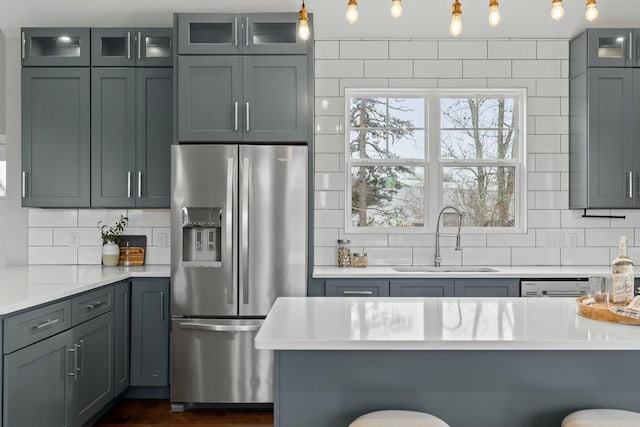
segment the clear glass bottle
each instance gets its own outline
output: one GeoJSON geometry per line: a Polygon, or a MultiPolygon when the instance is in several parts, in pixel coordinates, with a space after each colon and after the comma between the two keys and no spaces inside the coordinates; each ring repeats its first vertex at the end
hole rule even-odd
{"type": "Polygon", "coordinates": [[[634,279],[634,265],[627,254],[627,238],[621,235],[619,245],[619,254],[612,263],[612,300],[614,304],[627,304],[633,299],[634,279]]]}
{"type": "Polygon", "coordinates": [[[338,245],[337,254],[337,265],[340,267],[347,267],[351,265],[351,252],[349,247],[350,241],[341,239],[337,241],[338,245]]]}

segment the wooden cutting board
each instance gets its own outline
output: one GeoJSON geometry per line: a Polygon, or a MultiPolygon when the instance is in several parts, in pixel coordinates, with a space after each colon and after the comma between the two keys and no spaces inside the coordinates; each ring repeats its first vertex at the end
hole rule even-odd
{"type": "Polygon", "coordinates": [[[126,251],[127,241],[129,244],[129,258],[131,266],[141,266],[145,264],[146,242],[146,235],[121,235],[118,242],[120,249],[119,261],[118,265],[123,267],[126,251]]]}

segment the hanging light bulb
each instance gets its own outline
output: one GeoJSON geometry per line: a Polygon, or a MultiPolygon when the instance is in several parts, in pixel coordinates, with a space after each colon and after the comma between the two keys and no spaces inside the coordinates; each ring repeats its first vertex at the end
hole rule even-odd
{"type": "Polygon", "coordinates": [[[403,13],[403,9],[401,4],[401,0],[392,0],[392,5],[390,10],[391,16],[395,18],[399,18],[402,14],[403,13]]]}
{"type": "Polygon", "coordinates": [[[594,21],[598,16],[598,11],[596,5],[596,0],[587,0],[586,5],[586,11],[585,15],[586,19],[590,21],[594,21]]]}
{"type": "Polygon", "coordinates": [[[495,27],[499,25],[501,21],[501,18],[499,10],[499,4],[498,0],[490,0],[489,7],[489,17],[488,19],[489,25],[495,27]]]}
{"type": "Polygon", "coordinates": [[[552,0],[552,6],[551,15],[554,20],[559,21],[564,15],[564,10],[562,6],[562,0],[552,0]]]}
{"type": "Polygon", "coordinates": [[[308,14],[303,0],[302,7],[299,12],[299,18],[298,35],[301,40],[306,41],[310,38],[310,29],[308,23],[308,14]]]}
{"type": "Polygon", "coordinates": [[[348,5],[348,7],[346,13],[346,17],[347,21],[351,24],[355,23],[358,19],[357,0],[349,0],[348,5]]]}
{"type": "Polygon", "coordinates": [[[452,7],[452,17],[449,32],[450,30],[450,34],[456,37],[461,34],[462,30],[462,22],[461,18],[462,10],[461,4],[458,0],[454,0],[452,7]]]}

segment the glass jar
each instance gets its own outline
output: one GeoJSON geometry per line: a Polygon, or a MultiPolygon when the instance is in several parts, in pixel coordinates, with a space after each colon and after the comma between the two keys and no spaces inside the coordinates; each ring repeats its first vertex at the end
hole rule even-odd
{"type": "Polygon", "coordinates": [[[368,265],[368,261],[367,254],[365,253],[354,253],[352,257],[352,266],[355,267],[367,267],[368,265]]]}
{"type": "Polygon", "coordinates": [[[350,241],[348,240],[343,240],[338,240],[337,259],[337,265],[340,267],[347,267],[351,265],[351,252],[349,247],[350,241]]]}

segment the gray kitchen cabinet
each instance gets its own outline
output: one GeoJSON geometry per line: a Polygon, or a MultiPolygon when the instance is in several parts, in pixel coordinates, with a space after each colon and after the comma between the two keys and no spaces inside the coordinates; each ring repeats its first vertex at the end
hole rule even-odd
{"type": "Polygon", "coordinates": [[[306,54],[311,43],[300,40],[297,35],[298,31],[298,13],[222,14],[181,13],[176,16],[179,44],[178,51],[179,55],[202,55],[209,54],[222,55],[245,54],[251,55],[260,54],[306,54]]]}
{"type": "Polygon", "coordinates": [[[640,31],[628,28],[615,28],[611,29],[590,28],[585,31],[587,39],[587,43],[588,67],[632,67],[640,65],[639,61],[637,40],[640,36],[640,31]]]}
{"type": "Polygon", "coordinates": [[[309,108],[307,78],[307,60],[305,56],[279,55],[272,56],[180,56],[178,60],[179,67],[178,136],[180,142],[246,141],[251,142],[286,142],[307,141],[309,108]]]}
{"type": "Polygon", "coordinates": [[[129,372],[130,340],[130,318],[131,314],[130,305],[131,298],[130,293],[130,281],[126,281],[118,283],[114,287],[114,393],[116,397],[128,388],[130,380],[129,372]]]}
{"type": "Polygon", "coordinates": [[[22,205],[26,207],[89,207],[90,201],[90,68],[61,67],[57,68],[32,68],[24,67],[22,73],[22,205]]]}
{"type": "Polygon", "coordinates": [[[91,28],[91,66],[102,66],[113,67],[134,66],[172,66],[172,28],[91,28]]]}
{"type": "Polygon", "coordinates": [[[47,67],[58,66],[77,67],[90,65],[90,30],[86,28],[21,28],[21,50],[22,66],[43,66],[47,67]]]}
{"type": "Polygon", "coordinates": [[[178,61],[178,140],[182,142],[241,141],[242,137],[241,124],[244,120],[244,110],[242,106],[242,56],[179,56],[178,61]]]}
{"type": "Polygon", "coordinates": [[[172,70],[168,68],[121,68],[94,68],[92,72],[92,160],[91,169],[92,179],[91,206],[96,207],[168,207],[170,188],[170,147],[172,139],[172,70]]]}
{"type": "Polygon", "coordinates": [[[454,279],[400,279],[398,280],[392,280],[390,288],[390,296],[395,297],[450,297],[454,296],[454,279]]]}
{"type": "Polygon", "coordinates": [[[76,360],[75,365],[74,387],[73,426],[82,426],[101,409],[114,398],[114,370],[113,325],[114,319],[112,311],[81,324],[73,328],[74,343],[76,360]]]}
{"type": "Polygon", "coordinates": [[[131,386],[168,386],[169,362],[169,283],[169,279],[136,279],[132,281],[131,318],[131,335],[130,382],[131,386]]]}
{"type": "Polygon", "coordinates": [[[243,134],[243,141],[254,142],[268,141],[279,142],[298,142],[307,140],[310,113],[309,108],[307,77],[307,58],[303,56],[243,56],[243,93],[245,112],[243,134]]]}
{"type": "Polygon", "coordinates": [[[382,297],[389,296],[389,280],[363,279],[332,279],[325,281],[325,295],[328,296],[351,297],[382,297]]]}
{"type": "Polygon", "coordinates": [[[3,413],[3,425],[14,427],[73,427],[73,405],[75,389],[73,385],[75,377],[74,364],[75,351],[73,331],[69,330],[4,356],[3,413]]]}
{"type": "Polygon", "coordinates": [[[520,297],[520,279],[455,279],[455,290],[454,295],[457,297],[520,297]]]}

